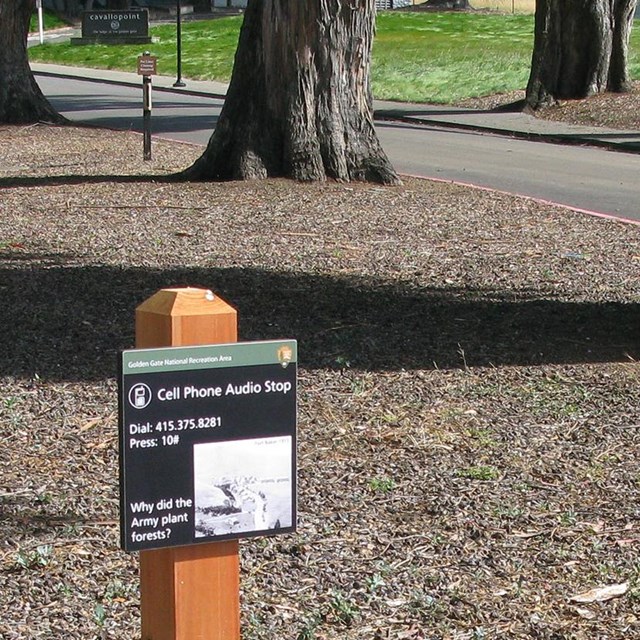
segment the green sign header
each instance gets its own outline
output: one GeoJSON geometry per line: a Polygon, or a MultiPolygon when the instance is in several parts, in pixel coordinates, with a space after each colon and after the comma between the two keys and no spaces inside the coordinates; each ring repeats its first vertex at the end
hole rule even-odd
{"type": "Polygon", "coordinates": [[[276,340],[260,342],[246,342],[196,346],[127,350],[122,352],[122,368],[123,376],[144,373],[169,372],[275,364],[281,364],[284,368],[290,363],[297,363],[297,342],[293,340],[276,340]]]}

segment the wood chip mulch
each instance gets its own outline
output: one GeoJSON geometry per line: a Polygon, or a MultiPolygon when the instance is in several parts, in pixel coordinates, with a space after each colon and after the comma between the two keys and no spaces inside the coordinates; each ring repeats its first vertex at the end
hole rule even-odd
{"type": "MultiPolygon", "coordinates": [[[[602,127],[631,131],[640,131],[640,82],[636,81],[631,83],[631,91],[624,93],[603,93],[579,100],[562,100],[556,105],[540,109],[534,113],[538,118],[575,125],[602,127]]],[[[460,102],[458,106],[477,109],[502,109],[524,99],[525,91],[514,91],[507,93],[468,99],[460,102]]]]}
{"type": "Polygon", "coordinates": [[[201,149],[155,141],[153,162],[141,163],[142,141],[136,134],[37,126],[0,128],[0,292],[3,300],[0,357],[0,638],[7,639],[128,639],[140,637],[137,557],[119,550],[116,373],[117,351],[132,346],[134,308],[161,287],[184,284],[209,286],[239,308],[241,339],[298,338],[300,347],[299,526],[297,534],[242,542],[242,627],[245,640],[397,640],[515,638],[584,640],[640,637],[640,303],[638,227],[502,194],[412,178],[393,188],[354,184],[299,184],[282,180],[218,184],[182,184],[163,181],[162,176],[189,165],[201,149]]]}

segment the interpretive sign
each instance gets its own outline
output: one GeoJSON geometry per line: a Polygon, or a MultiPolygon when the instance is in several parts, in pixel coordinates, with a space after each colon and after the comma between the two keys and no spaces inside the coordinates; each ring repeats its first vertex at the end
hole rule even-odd
{"type": "Polygon", "coordinates": [[[71,38],[72,44],[87,44],[91,43],[116,44],[135,44],[152,42],[149,33],[149,15],[147,9],[130,9],[119,11],[83,11],[82,16],[82,25],[81,38],[71,38]]]}
{"type": "Polygon", "coordinates": [[[292,340],[169,348],[130,350],[122,352],[119,396],[120,412],[120,506],[121,546],[128,551],[194,544],[211,541],[294,531],[296,522],[296,393],[297,344],[292,340]]]}

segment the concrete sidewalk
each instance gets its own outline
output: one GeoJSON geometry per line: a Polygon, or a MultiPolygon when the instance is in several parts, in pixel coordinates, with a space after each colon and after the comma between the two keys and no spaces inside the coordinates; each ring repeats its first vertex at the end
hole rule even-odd
{"type": "MultiPolygon", "coordinates": [[[[376,120],[391,120],[445,128],[471,130],[548,142],[603,147],[617,151],[640,153],[640,131],[635,131],[581,126],[539,119],[527,114],[507,112],[484,111],[447,106],[379,101],[374,101],[375,116],[376,120]]],[[[35,74],[57,77],[67,77],[99,82],[133,86],[141,86],[141,77],[134,73],[46,64],[32,63],[31,67],[35,74]]],[[[175,77],[153,76],[153,88],[157,90],[219,98],[226,96],[227,84],[213,81],[184,80],[187,86],[183,88],[174,88],[175,77]]]]}

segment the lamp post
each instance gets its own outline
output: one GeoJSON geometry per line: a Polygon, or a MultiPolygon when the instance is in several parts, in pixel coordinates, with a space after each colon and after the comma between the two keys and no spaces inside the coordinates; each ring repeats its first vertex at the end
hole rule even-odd
{"type": "Polygon", "coordinates": [[[182,79],[182,59],[181,42],[182,38],[181,31],[181,0],[176,0],[176,23],[177,45],[177,77],[176,82],[172,85],[175,87],[184,87],[186,86],[182,79]]]}
{"type": "Polygon", "coordinates": [[[39,41],[41,45],[44,43],[44,36],[43,17],[43,13],[42,0],[36,0],[36,4],[38,15],[39,37],[39,41]]]}

